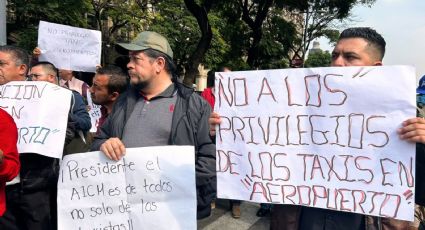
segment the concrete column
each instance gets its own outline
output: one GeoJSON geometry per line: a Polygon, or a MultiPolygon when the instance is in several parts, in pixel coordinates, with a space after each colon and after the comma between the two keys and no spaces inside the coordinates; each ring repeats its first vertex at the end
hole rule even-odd
{"type": "Polygon", "coordinates": [[[6,0],[0,0],[0,45],[6,45],[7,41],[6,32],[6,0]]]}

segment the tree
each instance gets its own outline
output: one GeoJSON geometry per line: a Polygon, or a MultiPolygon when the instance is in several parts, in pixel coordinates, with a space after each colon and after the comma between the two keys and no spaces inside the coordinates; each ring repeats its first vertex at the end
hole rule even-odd
{"type": "Polygon", "coordinates": [[[8,5],[9,13],[13,12],[13,19],[12,23],[8,25],[9,29],[9,37],[14,37],[17,45],[28,50],[32,50],[37,44],[37,27],[40,20],[84,28],[100,30],[102,34],[102,64],[111,63],[114,58],[113,53],[114,43],[118,40],[129,40],[128,34],[140,31],[149,24],[151,17],[148,10],[150,4],[156,4],[157,1],[137,0],[67,0],[61,1],[57,0],[49,1],[33,0],[35,1],[21,0],[10,0],[8,5]]]}
{"type": "Polygon", "coordinates": [[[305,60],[305,56],[312,41],[323,36],[328,38],[331,42],[335,42],[339,35],[337,28],[336,22],[342,22],[345,20],[349,20],[350,12],[353,7],[358,4],[365,4],[371,6],[376,0],[349,0],[343,1],[321,0],[308,0],[306,1],[300,1],[296,4],[297,8],[290,6],[287,11],[291,14],[304,15],[304,23],[301,28],[298,29],[298,39],[295,39],[291,49],[295,55],[305,60]]]}
{"type": "Polygon", "coordinates": [[[275,46],[277,42],[285,48],[280,58],[304,57],[305,53],[309,46],[311,41],[318,37],[325,36],[332,39],[337,39],[338,33],[332,23],[338,20],[341,20],[349,16],[349,12],[355,4],[371,4],[376,0],[350,0],[344,1],[322,0],[239,0],[237,1],[229,1],[224,4],[223,10],[228,12],[229,21],[235,22],[236,17],[244,22],[249,30],[248,35],[248,41],[243,42],[248,45],[246,52],[246,61],[251,69],[256,68],[269,67],[271,63],[275,62],[278,55],[269,55],[275,54],[277,50],[275,46]],[[308,23],[308,27],[304,33],[303,24],[306,19],[308,23]],[[285,36],[283,39],[275,36],[276,32],[285,36]],[[266,65],[264,57],[271,62],[266,65]],[[275,30],[276,28],[287,33],[281,33],[275,30]],[[290,47],[290,52],[285,52],[287,47],[290,47]],[[281,18],[281,20],[273,20],[273,18],[281,18]],[[288,44],[287,40],[292,41],[288,44]],[[276,56],[270,59],[267,58],[276,56]]]}
{"type": "Polygon", "coordinates": [[[190,13],[195,17],[198,24],[201,36],[194,51],[190,56],[188,61],[185,66],[186,74],[185,73],[184,83],[190,86],[194,83],[196,78],[199,74],[198,68],[199,64],[203,61],[205,54],[209,48],[211,44],[213,34],[210,23],[209,24],[208,14],[213,4],[213,0],[204,0],[199,4],[194,1],[196,0],[184,0],[186,6],[190,13]]]}
{"type": "Polygon", "coordinates": [[[295,38],[296,34],[296,29],[293,23],[286,20],[282,14],[282,11],[278,9],[273,9],[269,14],[266,20],[264,27],[264,33],[260,46],[258,60],[258,68],[264,69],[285,68],[289,67],[289,58],[285,58],[290,54],[290,48],[292,43],[295,38]]]}
{"type": "Polygon", "coordinates": [[[258,67],[258,63],[259,59],[258,59],[260,48],[260,43],[263,36],[263,24],[274,1],[272,0],[248,1],[250,0],[240,0],[240,6],[242,9],[242,19],[250,28],[252,33],[251,35],[252,41],[251,45],[248,50],[248,55],[247,62],[249,66],[254,67],[258,67]],[[256,11],[254,15],[253,11],[256,11]]]}
{"type": "Polygon", "coordinates": [[[87,27],[87,21],[85,17],[83,17],[90,7],[85,0],[54,0],[50,1],[34,0],[31,1],[27,0],[9,0],[7,6],[9,14],[12,13],[13,15],[8,17],[13,19],[8,25],[8,30],[9,38],[13,38],[14,42],[16,42],[18,46],[31,51],[37,44],[37,29],[40,20],[56,23],[82,27],[87,27]]]}
{"type": "Polygon", "coordinates": [[[117,40],[129,40],[128,34],[131,32],[138,32],[149,25],[151,18],[148,5],[152,3],[148,1],[134,0],[90,0],[92,11],[88,14],[93,17],[91,27],[97,30],[100,30],[102,34],[102,62],[104,64],[113,62],[114,57],[112,52],[115,45],[114,45],[117,40]],[[117,35],[119,31],[121,36],[117,35]]]}
{"type": "Polygon", "coordinates": [[[191,86],[195,81],[195,77],[199,75],[198,70],[199,63],[212,68],[221,63],[224,56],[229,47],[221,33],[223,25],[227,24],[225,20],[218,15],[216,10],[213,12],[209,5],[204,6],[205,3],[195,3],[200,7],[206,7],[206,9],[197,9],[205,12],[201,14],[208,17],[200,20],[205,20],[200,23],[198,21],[188,9],[184,0],[163,0],[159,3],[153,6],[154,12],[154,18],[148,29],[155,31],[162,34],[167,37],[170,44],[174,52],[174,60],[178,67],[180,76],[184,72],[184,82],[191,86]],[[202,39],[203,33],[208,33],[208,26],[211,30],[211,41],[208,42],[210,35],[206,35],[202,39]],[[202,26],[205,30],[204,32],[200,31],[202,26]]]}
{"type": "MultiPolygon", "coordinates": [[[[193,37],[187,37],[183,40],[190,43],[190,49],[180,49],[181,43],[177,43],[175,48],[184,51],[184,55],[175,55],[180,61],[180,65],[181,69],[184,69],[185,73],[183,82],[187,85],[191,86],[195,82],[196,78],[199,74],[198,68],[200,64],[206,64],[208,65],[215,61],[219,61],[219,57],[224,52],[221,52],[226,46],[217,30],[212,28],[210,21],[211,19],[216,25],[220,24],[220,19],[213,14],[210,14],[211,8],[219,1],[207,0],[200,1],[190,0],[184,0],[185,7],[196,20],[197,28],[194,28],[193,19],[189,18],[186,12],[182,12],[181,14],[184,24],[179,24],[176,28],[176,26],[167,27],[169,31],[179,27],[180,29],[177,33],[183,30],[189,29],[193,37]],[[217,38],[213,40],[213,35],[217,38]]],[[[180,1],[173,1],[176,7],[180,1]]],[[[172,12],[175,16],[176,11],[172,12]]],[[[177,7],[174,9],[182,9],[177,7]]],[[[179,22],[174,20],[171,22],[179,22]]]]}
{"type": "MultiPolygon", "coordinates": [[[[236,70],[245,70],[250,69],[246,62],[247,53],[247,49],[250,45],[250,30],[248,26],[241,19],[240,14],[240,10],[238,7],[237,2],[233,1],[223,1],[216,5],[214,9],[215,14],[221,19],[222,23],[215,26],[225,42],[228,45],[221,56],[221,62],[217,62],[217,65],[226,66],[230,67],[236,70]],[[227,23],[230,21],[231,23],[227,23]]],[[[216,38],[214,36],[213,40],[216,38]]]]}
{"type": "Polygon", "coordinates": [[[226,3],[223,9],[229,12],[225,14],[231,18],[229,21],[235,21],[236,17],[240,20],[244,22],[248,29],[248,40],[244,43],[249,45],[246,49],[246,61],[251,69],[264,68],[280,68],[287,65],[288,61],[282,61],[282,59],[288,56],[289,47],[291,47],[296,34],[297,26],[293,19],[286,16],[285,12],[289,10],[299,11],[303,9],[305,0],[253,0],[239,0],[226,3]]]}
{"type": "Polygon", "coordinates": [[[164,0],[153,6],[153,18],[152,22],[148,27],[149,30],[155,31],[165,36],[173,49],[174,56],[174,60],[178,68],[179,74],[184,73],[191,53],[195,50],[201,34],[195,18],[187,10],[183,0],[164,0]]]}
{"type": "Polygon", "coordinates": [[[309,54],[307,59],[305,62],[305,67],[326,67],[330,66],[331,62],[331,55],[328,51],[316,50],[316,51],[309,54]]]}
{"type": "Polygon", "coordinates": [[[179,73],[185,73],[184,82],[190,85],[195,82],[195,77],[199,75],[198,66],[203,64],[208,68],[213,68],[223,64],[238,70],[283,68],[287,67],[292,58],[297,56],[304,57],[311,41],[318,37],[325,36],[335,41],[338,36],[335,23],[347,18],[352,7],[357,4],[373,4],[375,0],[349,0],[345,1],[325,0],[178,0],[57,0],[48,1],[33,0],[10,0],[8,6],[13,15],[11,21],[8,25],[9,37],[15,38],[19,45],[30,50],[35,46],[38,22],[41,20],[85,28],[102,30],[103,63],[110,63],[114,59],[112,49],[116,41],[130,40],[139,32],[145,30],[152,30],[162,34],[167,37],[174,52],[174,59],[178,67],[179,73]]]}
{"type": "Polygon", "coordinates": [[[221,1],[216,8],[220,9],[220,16],[231,22],[221,29],[221,33],[229,43],[230,49],[225,58],[229,61],[234,68],[240,70],[247,69],[270,68],[278,68],[287,67],[287,62],[281,58],[287,51],[287,46],[285,42],[287,38],[292,37],[293,33],[280,33],[283,31],[290,32],[293,26],[282,20],[281,13],[277,6],[276,2],[282,2],[283,0],[278,1],[268,0],[253,1],[240,0],[236,1],[221,1]]]}

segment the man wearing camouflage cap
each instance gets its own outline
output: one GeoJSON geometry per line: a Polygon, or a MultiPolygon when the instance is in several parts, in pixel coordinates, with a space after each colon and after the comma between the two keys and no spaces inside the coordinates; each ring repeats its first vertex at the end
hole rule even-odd
{"type": "Polygon", "coordinates": [[[210,204],[215,194],[215,147],[209,136],[208,118],[211,112],[210,106],[198,95],[191,89],[177,82],[174,75],[176,67],[172,60],[173,52],[166,38],[155,32],[147,31],[141,33],[130,43],[117,43],[129,53],[128,71],[130,78],[131,88],[119,97],[112,112],[108,117],[94,141],[91,150],[100,150],[109,158],[113,160],[120,160],[125,153],[125,148],[136,147],[173,145],[191,145],[195,146],[197,199],[197,215],[198,219],[209,216],[211,211],[210,204]]]}

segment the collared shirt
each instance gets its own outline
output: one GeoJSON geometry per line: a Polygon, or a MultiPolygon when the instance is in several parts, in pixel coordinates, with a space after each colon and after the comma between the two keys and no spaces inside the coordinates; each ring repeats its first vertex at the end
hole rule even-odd
{"type": "Polygon", "coordinates": [[[89,87],[88,86],[84,81],[80,80],[75,77],[72,77],[71,80],[66,80],[60,79],[59,83],[60,85],[60,86],[74,90],[81,94],[84,97],[82,98],[87,98],[87,91],[89,87]]]}
{"type": "Polygon", "coordinates": [[[128,120],[124,128],[122,141],[127,148],[134,147],[157,146],[168,145],[171,131],[172,118],[177,97],[177,92],[173,83],[168,88],[158,95],[148,100],[142,96],[136,102],[135,107],[128,120]]]}

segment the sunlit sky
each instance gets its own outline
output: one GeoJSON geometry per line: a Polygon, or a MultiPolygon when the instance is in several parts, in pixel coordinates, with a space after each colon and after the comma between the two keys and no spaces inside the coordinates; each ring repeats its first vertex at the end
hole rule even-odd
{"type": "MultiPolygon", "coordinates": [[[[377,0],[376,3],[369,8],[365,6],[358,6],[353,9],[354,22],[349,23],[348,27],[366,26],[371,27],[378,31],[384,38],[387,44],[386,49],[386,53],[383,61],[385,65],[411,65],[416,67],[417,77],[418,79],[425,74],[425,0],[377,0]]],[[[331,45],[327,44],[326,40],[320,39],[322,49],[332,51],[331,45]]]]}

